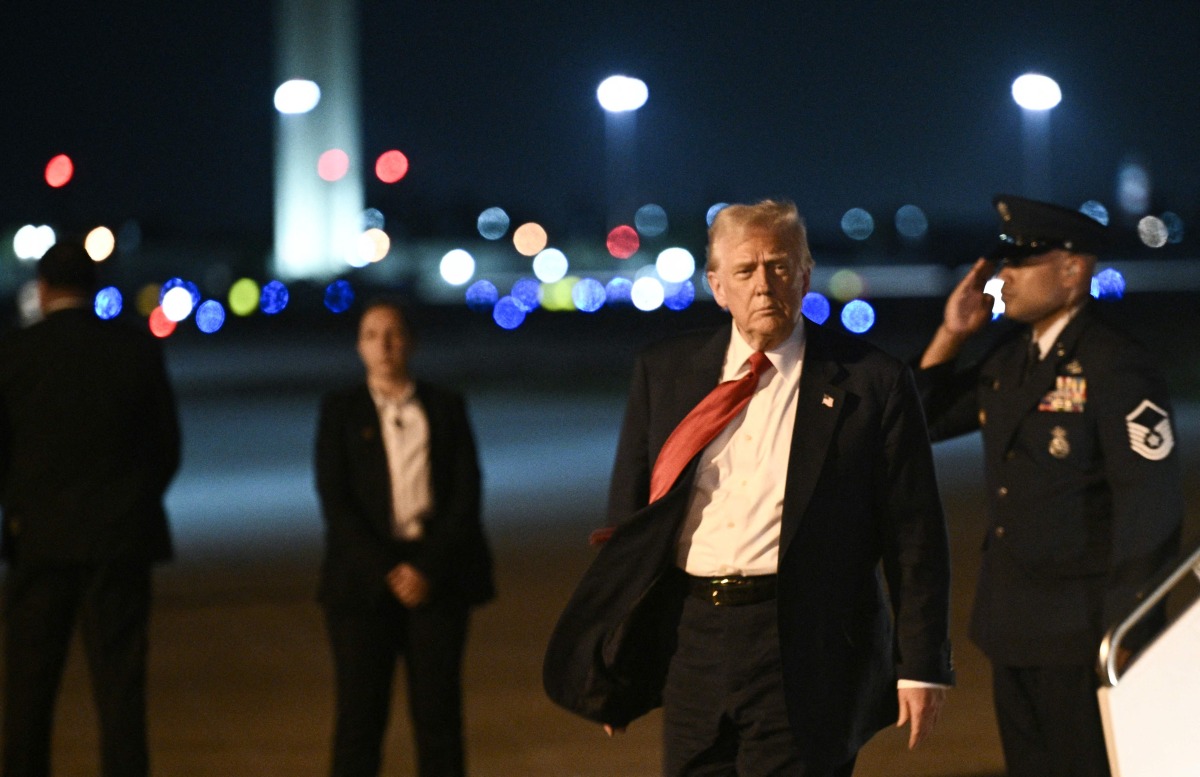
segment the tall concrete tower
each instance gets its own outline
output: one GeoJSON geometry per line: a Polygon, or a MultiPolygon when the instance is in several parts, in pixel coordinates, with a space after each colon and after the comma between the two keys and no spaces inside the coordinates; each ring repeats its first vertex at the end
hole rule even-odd
{"type": "Polygon", "coordinates": [[[313,109],[302,113],[279,113],[277,119],[275,173],[274,271],[284,279],[326,279],[342,272],[356,250],[364,204],[360,101],[359,46],[359,12],[357,0],[275,0],[277,85],[291,79],[307,79],[320,87],[320,100],[313,109]],[[349,157],[349,169],[338,180],[323,180],[318,174],[318,161],[323,153],[338,148],[349,157]]]}

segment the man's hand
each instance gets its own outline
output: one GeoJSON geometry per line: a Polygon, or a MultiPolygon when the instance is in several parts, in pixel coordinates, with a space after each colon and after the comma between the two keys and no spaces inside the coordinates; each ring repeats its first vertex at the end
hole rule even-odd
{"type": "Polygon", "coordinates": [[[415,567],[407,563],[401,563],[392,569],[386,577],[390,588],[398,600],[409,609],[424,603],[428,598],[430,586],[427,577],[415,567]]]}
{"type": "Polygon", "coordinates": [[[608,737],[612,737],[616,734],[624,733],[627,729],[623,726],[617,727],[608,724],[604,724],[603,729],[608,737]]]}
{"type": "Polygon", "coordinates": [[[896,726],[901,727],[907,724],[911,724],[910,740],[908,745],[910,750],[915,749],[933,730],[947,697],[946,689],[941,687],[898,688],[899,716],[896,726]]]}
{"type": "Polygon", "coordinates": [[[994,299],[983,291],[985,285],[992,275],[995,265],[986,259],[980,257],[952,292],[945,303],[943,320],[921,359],[920,366],[926,368],[949,361],[956,357],[964,342],[972,335],[980,330],[990,320],[994,299]]]}

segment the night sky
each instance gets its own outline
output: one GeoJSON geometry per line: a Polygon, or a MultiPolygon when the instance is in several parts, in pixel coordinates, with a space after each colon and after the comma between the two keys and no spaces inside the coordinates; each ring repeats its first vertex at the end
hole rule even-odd
{"type": "MultiPolygon", "coordinates": [[[[1050,198],[1072,206],[1093,198],[1112,204],[1118,167],[1133,158],[1151,172],[1154,211],[1175,210],[1200,233],[1200,4],[1194,0],[1135,2],[732,2],[644,0],[630,2],[363,0],[361,8],[364,166],[389,147],[402,149],[412,161],[409,176],[392,187],[369,181],[366,201],[416,233],[469,230],[472,214],[491,204],[576,229],[604,220],[605,119],[594,97],[598,81],[614,72],[637,76],[649,85],[650,99],[636,117],[636,172],[627,185],[679,218],[700,218],[711,202],[777,196],[795,199],[817,233],[854,205],[881,212],[912,202],[924,208],[932,221],[991,221],[990,196],[1022,189],[1022,117],[1009,92],[1013,78],[1031,69],[1056,78],[1065,96],[1050,118],[1050,198]]],[[[275,70],[269,4],[232,0],[98,3],[72,2],[6,2],[0,14],[0,165],[0,234],[24,222],[140,220],[146,230],[178,237],[270,235],[275,70]],[[62,191],[41,182],[45,163],[58,152],[74,157],[77,177],[62,191]]]]}

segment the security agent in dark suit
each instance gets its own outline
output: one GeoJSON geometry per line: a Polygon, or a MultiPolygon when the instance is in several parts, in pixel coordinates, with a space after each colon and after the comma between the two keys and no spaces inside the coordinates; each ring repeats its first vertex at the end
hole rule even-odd
{"type": "Polygon", "coordinates": [[[732,314],[732,326],[666,341],[645,351],[637,362],[613,472],[608,514],[615,528],[575,591],[551,638],[544,662],[544,685],[552,700],[614,732],[661,703],[664,709],[664,775],[849,775],[859,748],[881,727],[911,722],[913,747],[931,731],[953,677],[948,636],[949,571],[946,533],[924,421],[911,375],[903,364],[866,344],[804,320],[799,313],[812,265],[802,222],[793,205],[767,202],[721,210],[710,229],[708,278],[716,300],[732,314]],[[648,503],[653,464],[670,433],[720,380],[733,378],[753,351],[764,351],[770,362],[747,406],[686,468],[662,498],[648,503]]]}
{"type": "Polygon", "coordinates": [[[1176,552],[1184,509],[1170,404],[1164,380],[1145,349],[1103,318],[1088,294],[1098,252],[1108,244],[1108,228],[1078,211],[1004,194],[993,201],[1001,221],[1000,242],[990,257],[978,261],[950,296],[940,328],[925,351],[917,377],[924,396],[932,437],[936,440],[982,429],[989,515],[970,634],[992,661],[996,710],[1009,774],[1013,777],[1091,777],[1109,774],[1096,693],[1095,661],[1104,631],[1136,604],[1137,590],[1176,552]],[[1016,323],[975,365],[959,366],[956,358],[966,342],[991,325],[993,298],[982,290],[998,262],[1005,317],[1016,323]]]}
{"type": "Polygon", "coordinates": [[[358,351],[366,369],[366,383],[325,396],[321,408],[315,455],[316,482],[327,532],[319,595],[325,611],[336,673],[336,718],[331,773],[334,777],[367,777],[379,774],[396,658],[404,656],[419,775],[423,777],[455,777],[465,774],[460,677],[470,608],[493,598],[492,563],[480,521],[481,481],[474,440],[462,396],[411,377],[407,369],[414,338],[402,309],[388,302],[376,302],[367,306],[359,326],[358,351]]]}
{"type": "Polygon", "coordinates": [[[145,698],[148,619],[151,605],[150,564],[170,558],[171,545],[162,499],[180,461],[180,439],[173,397],[158,342],[147,332],[97,318],[90,307],[98,273],[81,245],[63,242],[49,249],[37,265],[37,288],[43,320],[0,341],[0,504],[3,508],[3,558],[10,564],[4,585],[5,627],[4,777],[43,777],[48,774],[53,709],[73,629],[80,624],[100,723],[101,773],[107,777],[142,777],[148,773],[145,698]]]}

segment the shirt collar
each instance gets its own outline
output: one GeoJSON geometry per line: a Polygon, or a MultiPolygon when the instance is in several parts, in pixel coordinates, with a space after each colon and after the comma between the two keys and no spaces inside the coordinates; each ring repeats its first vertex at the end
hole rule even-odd
{"type": "Polygon", "coordinates": [[[1082,308],[1084,303],[1080,303],[1072,309],[1065,315],[1060,317],[1045,330],[1036,340],[1039,350],[1039,360],[1044,359],[1047,353],[1052,349],[1062,332],[1082,308]]]}
{"type": "MultiPolygon", "coordinates": [[[[804,322],[804,317],[800,316],[788,338],[776,347],[764,352],[772,364],[781,375],[790,375],[803,359],[806,340],[804,322]]],[[[735,324],[731,322],[732,332],[722,374],[722,381],[734,379],[743,371],[747,361],[755,349],[749,345],[735,324]]]]}
{"type": "Polygon", "coordinates": [[[372,385],[368,383],[368,390],[376,406],[380,408],[391,405],[398,406],[402,406],[414,400],[415,396],[415,384],[410,381],[398,394],[385,392],[382,388],[372,385]]]}

